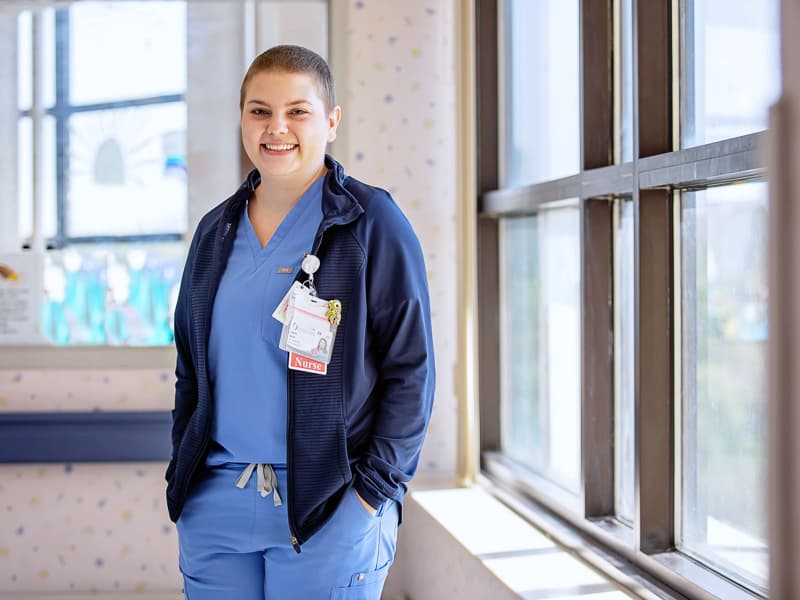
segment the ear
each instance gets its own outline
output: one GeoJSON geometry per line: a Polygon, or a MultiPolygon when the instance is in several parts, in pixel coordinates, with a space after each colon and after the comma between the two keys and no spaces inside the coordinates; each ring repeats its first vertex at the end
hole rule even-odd
{"type": "Polygon", "coordinates": [[[334,141],[336,138],[336,134],[338,126],[341,120],[341,107],[336,105],[329,115],[329,130],[327,140],[329,143],[334,141]]]}

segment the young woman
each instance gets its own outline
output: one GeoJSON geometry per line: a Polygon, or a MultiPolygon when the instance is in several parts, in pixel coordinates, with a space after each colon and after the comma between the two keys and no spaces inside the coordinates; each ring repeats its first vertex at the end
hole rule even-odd
{"type": "Polygon", "coordinates": [[[178,527],[181,570],[188,600],[358,598],[378,600],[393,557],[402,499],[416,468],[433,403],[434,369],[428,289],[421,248],[412,228],[388,193],[347,176],[341,166],[324,152],[334,138],[341,117],[327,63],[315,53],[297,46],[276,46],[257,57],[243,79],[240,102],[243,145],[255,168],[233,195],[202,218],[189,250],[176,311],[177,380],[172,438],[174,452],[166,473],[168,511],[178,527]],[[303,351],[303,343],[316,349],[323,343],[326,355],[303,351]]]}

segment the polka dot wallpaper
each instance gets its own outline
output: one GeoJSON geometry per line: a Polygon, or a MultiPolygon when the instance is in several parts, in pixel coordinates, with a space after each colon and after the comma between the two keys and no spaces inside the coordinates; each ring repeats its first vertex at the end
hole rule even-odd
{"type": "Polygon", "coordinates": [[[172,370],[145,369],[93,370],[74,369],[48,370],[26,370],[0,371],[0,412],[44,412],[112,410],[117,411],[154,411],[171,409],[174,398],[174,375],[172,370]]]}
{"type": "Polygon", "coordinates": [[[457,407],[454,376],[457,344],[457,218],[455,129],[456,125],[453,3],[415,0],[395,2],[355,1],[349,14],[347,38],[349,60],[346,95],[341,99],[349,156],[340,158],[352,175],[389,191],[409,218],[423,245],[430,284],[437,370],[437,389],[434,413],[418,471],[420,477],[452,477],[456,472],[457,448],[457,407]]]}
{"type": "MultiPolygon", "coordinates": [[[[416,0],[393,2],[354,0],[348,4],[346,43],[348,62],[347,82],[339,88],[349,155],[337,157],[352,175],[389,190],[414,226],[425,252],[431,291],[437,368],[437,392],[433,418],[417,475],[421,477],[453,478],[456,472],[457,408],[454,377],[457,337],[457,248],[455,176],[455,111],[453,3],[416,0]]],[[[164,463],[132,464],[104,464],[0,465],[0,591],[101,591],[178,591],[181,586],[177,565],[177,539],[164,504],[164,463]]],[[[169,410],[173,396],[173,372],[160,370],[0,370],[0,412],[86,410],[169,410]]]]}
{"type": "Polygon", "coordinates": [[[131,464],[0,465],[0,591],[39,591],[43,592],[98,591],[164,591],[181,589],[181,582],[177,567],[177,539],[174,525],[168,520],[164,498],[164,472],[166,465],[161,463],[131,464]]]}

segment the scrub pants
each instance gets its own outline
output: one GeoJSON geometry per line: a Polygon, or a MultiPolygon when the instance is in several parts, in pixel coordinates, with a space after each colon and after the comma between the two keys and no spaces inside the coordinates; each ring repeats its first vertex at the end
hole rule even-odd
{"type": "Polygon", "coordinates": [[[291,545],[286,506],[286,467],[274,467],[279,497],[267,487],[254,475],[244,484],[242,473],[247,464],[230,463],[206,469],[204,475],[193,486],[177,524],[180,551],[179,566],[184,579],[184,592],[187,600],[291,600],[342,599],[379,600],[385,579],[394,557],[399,511],[396,501],[385,502],[374,517],[362,506],[352,487],[348,488],[330,520],[301,547],[302,552],[298,555],[291,545]],[[245,486],[241,489],[236,487],[237,479],[245,486]]]}

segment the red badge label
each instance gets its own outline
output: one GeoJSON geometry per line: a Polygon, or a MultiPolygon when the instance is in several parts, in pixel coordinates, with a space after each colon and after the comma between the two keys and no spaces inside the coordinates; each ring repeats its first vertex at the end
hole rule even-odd
{"type": "Polygon", "coordinates": [[[295,370],[317,374],[324,375],[327,373],[327,364],[321,361],[315,360],[296,353],[290,352],[289,357],[289,368],[295,370]]]}

